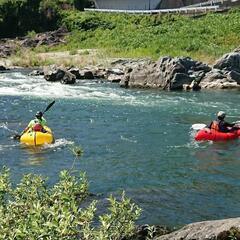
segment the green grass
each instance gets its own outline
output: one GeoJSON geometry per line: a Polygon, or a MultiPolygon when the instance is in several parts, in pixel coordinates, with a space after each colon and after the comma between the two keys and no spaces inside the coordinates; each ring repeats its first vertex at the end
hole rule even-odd
{"type": "Polygon", "coordinates": [[[240,38],[240,13],[239,8],[224,14],[216,13],[208,14],[199,18],[194,18],[177,15],[134,15],[120,14],[76,12],[77,11],[64,12],[62,22],[73,32],[68,38],[68,44],[59,46],[54,50],[92,49],[90,48],[104,49],[110,56],[117,57],[149,57],[156,59],[163,55],[180,56],[189,56],[194,58],[211,60],[215,59],[239,46],[240,38]]]}
{"type": "Polygon", "coordinates": [[[187,56],[208,63],[213,63],[216,59],[238,47],[240,42],[240,9],[235,9],[225,13],[210,13],[204,16],[195,18],[181,15],[139,15],[121,14],[99,13],[82,12],[74,10],[63,11],[61,14],[61,22],[58,24],[67,26],[71,33],[66,39],[67,43],[53,47],[43,46],[32,50],[30,57],[21,57],[14,61],[20,66],[22,60],[26,66],[46,65],[53,60],[39,58],[37,54],[42,52],[69,51],[70,56],[76,56],[76,60],[66,60],[65,65],[72,64],[78,64],[82,65],[89,63],[88,58],[92,64],[99,63],[99,56],[92,56],[90,49],[97,49],[97,53],[102,55],[106,59],[113,57],[119,57],[142,58],[149,57],[155,60],[163,56],[187,56]]]}

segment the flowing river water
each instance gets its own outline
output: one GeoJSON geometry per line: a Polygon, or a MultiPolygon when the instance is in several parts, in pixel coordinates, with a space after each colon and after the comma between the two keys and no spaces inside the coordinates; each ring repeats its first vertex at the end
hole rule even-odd
{"type": "Polygon", "coordinates": [[[99,194],[104,198],[111,193],[118,194],[123,190],[144,210],[139,222],[153,224],[180,225],[196,221],[240,216],[240,140],[222,143],[196,143],[193,138],[194,134],[190,126],[195,123],[207,123],[213,119],[216,112],[222,110],[228,113],[227,120],[232,121],[239,120],[240,104],[240,92],[222,91],[182,92],[163,92],[155,90],[136,90],[119,88],[118,84],[102,83],[95,81],[80,81],[73,86],[47,82],[41,77],[29,77],[26,70],[0,73],[0,160],[1,166],[8,166],[11,170],[13,181],[18,182],[22,174],[32,172],[48,177],[50,185],[57,181],[59,171],[65,169],[71,169],[74,163],[74,170],[86,172],[90,183],[90,191],[99,194]],[[34,116],[36,111],[45,109],[48,104],[55,99],[55,104],[45,115],[49,126],[54,132],[56,140],[54,144],[35,149],[26,147],[11,139],[15,131],[20,132],[34,116]],[[81,158],[74,161],[74,157],[70,149],[73,144],[82,146],[84,154],[81,158]]]}

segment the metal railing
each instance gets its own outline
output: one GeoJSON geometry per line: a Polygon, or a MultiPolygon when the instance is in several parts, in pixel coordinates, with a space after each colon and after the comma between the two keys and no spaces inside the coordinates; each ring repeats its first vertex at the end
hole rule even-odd
{"type": "Polygon", "coordinates": [[[191,8],[192,7],[199,7],[208,6],[219,5],[223,4],[227,2],[232,3],[239,1],[240,0],[210,0],[212,1],[208,1],[199,3],[186,6],[187,7],[191,8]]]}
{"type": "Polygon", "coordinates": [[[149,10],[126,10],[108,9],[103,9],[89,8],[85,8],[84,11],[101,12],[116,13],[120,13],[139,14],[152,14],[171,13],[181,13],[185,14],[194,13],[199,13],[213,11],[217,11],[219,8],[218,4],[213,6],[197,7],[186,7],[169,9],[165,9],[149,10]]]}

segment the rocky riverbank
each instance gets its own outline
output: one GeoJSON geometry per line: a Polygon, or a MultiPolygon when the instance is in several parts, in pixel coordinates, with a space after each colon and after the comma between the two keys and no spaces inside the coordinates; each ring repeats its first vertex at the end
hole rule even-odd
{"type": "Polygon", "coordinates": [[[161,226],[155,226],[143,225],[138,227],[135,234],[131,240],[146,240],[150,239],[159,240],[240,240],[240,218],[228,218],[230,219],[208,221],[198,222],[189,224],[177,230],[172,231],[168,228],[161,226]]]}
{"type": "MultiPolygon", "coordinates": [[[[74,57],[64,53],[45,53],[46,59],[56,64],[41,68],[39,71],[34,71],[32,75],[43,74],[46,80],[54,82],[59,81],[65,84],[73,84],[83,79],[99,79],[108,81],[118,83],[120,87],[131,88],[153,88],[163,90],[184,90],[217,89],[240,89],[240,49],[236,50],[223,56],[211,65],[186,57],[175,57],[165,56],[156,61],[149,59],[107,59],[106,64],[100,64],[94,61],[89,65],[89,61],[83,62],[82,56],[78,55],[74,56],[75,60],[80,60],[82,67],[77,64],[70,67],[66,67],[60,63],[65,59],[74,57]]],[[[0,58],[7,61],[9,57],[21,49],[23,51],[29,49],[34,49],[40,46],[54,46],[65,42],[66,36],[70,34],[65,28],[61,28],[55,31],[15,39],[2,39],[0,49],[0,58]]],[[[94,53],[96,55],[97,50],[92,50],[86,58],[93,58],[94,53]]],[[[0,63],[0,71],[5,71],[9,68],[0,63]]],[[[40,53],[36,57],[42,57],[44,53],[40,53]]]]}
{"type": "Polygon", "coordinates": [[[21,49],[25,49],[34,48],[41,46],[48,46],[50,47],[55,46],[61,43],[64,43],[65,41],[64,39],[69,33],[66,28],[60,28],[55,31],[51,31],[43,33],[36,34],[33,36],[28,36],[11,39],[5,38],[7,39],[0,39],[0,58],[6,58],[14,54],[21,49]]]}
{"type": "Polygon", "coordinates": [[[164,235],[154,238],[156,240],[211,240],[239,240],[240,238],[240,218],[230,218],[232,219],[219,220],[211,221],[207,221],[195,223],[190,224],[185,226],[177,231],[175,231],[169,234],[164,235]]]}
{"type": "MultiPolygon", "coordinates": [[[[56,82],[58,81],[64,84],[73,84],[83,79],[107,81],[118,83],[120,87],[129,88],[153,88],[163,90],[185,90],[187,91],[192,90],[194,91],[202,89],[240,89],[240,50],[235,51],[225,55],[214,63],[212,66],[186,57],[178,57],[174,58],[170,57],[162,57],[157,61],[153,61],[149,59],[121,59],[111,62],[110,66],[106,68],[99,66],[88,66],[84,68],[72,67],[68,67],[68,68],[55,65],[48,66],[36,71],[36,70],[31,73],[31,75],[44,75],[44,77],[47,81],[56,82]]],[[[3,71],[4,66],[0,67],[3,71]]]]}

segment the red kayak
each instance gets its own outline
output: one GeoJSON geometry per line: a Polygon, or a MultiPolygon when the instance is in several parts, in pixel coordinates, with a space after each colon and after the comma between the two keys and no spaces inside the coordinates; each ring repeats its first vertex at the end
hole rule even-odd
{"type": "Polygon", "coordinates": [[[223,141],[237,139],[239,136],[240,138],[240,129],[230,132],[226,133],[217,131],[212,129],[206,128],[204,128],[202,129],[196,133],[195,138],[196,141],[223,141]]]}

